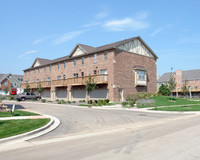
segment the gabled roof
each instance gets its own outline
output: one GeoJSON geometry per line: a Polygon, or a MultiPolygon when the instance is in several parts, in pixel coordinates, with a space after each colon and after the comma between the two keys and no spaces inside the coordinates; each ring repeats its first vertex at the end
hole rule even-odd
{"type": "Polygon", "coordinates": [[[51,62],[51,60],[47,59],[40,58],[36,58],[33,64],[32,65],[33,68],[35,64],[37,61],[41,64],[39,65],[44,65],[51,62]]]}
{"type": "Polygon", "coordinates": [[[79,47],[83,50],[85,55],[90,54],[92,54],[108,50],[113,49],[117,49],[117,47],[128,42],[136,39],[140,40],[143,45],[150,51],[155,58],[156,59],[158,59],[158,57],[151,49],[142,39],[140,36],[136,36],[138,37],[135,37],[119,41],[105,45],[97,47],[94,47],[82,44],[77,44],[69,55],[70,56],[67,56],[59,58],[53,60],[38,58],[36,58],[31,68],[25,69],[24,71],[34,68],[35,63],[38,61],[40,63],[40,67],[41,66],[52,64],[60,61],[64,61],[68,59],[74,58],[82,55],[77,55],[73,57],[72,56],[78,47],[79,47]]]}
{"type": "Polygon", "coordinates": [[[15,80],[19,82],[18,78],[23,79],[23,75],[14,75],[10,73],[6,74],[0,74],[0,83],[10,75],[12,75],[13,76],[15,80]]]}
{"type": "MultiPolygon", "coordinates": [[[[182,80],[200,80],[200,69],[195,69],[197,70],[192,70],[182,71],[182,80]]],[[[175,72],[167,72],[169,73],[165,73],[156,81],[160,83],[168,82],[170,78],[171,73],[172,74],[175,74],[175,72]]]]}

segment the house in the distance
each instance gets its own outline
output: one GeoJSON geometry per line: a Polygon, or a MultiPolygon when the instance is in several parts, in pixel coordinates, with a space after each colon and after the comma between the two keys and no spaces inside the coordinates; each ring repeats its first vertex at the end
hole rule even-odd
{"type": "Polygon", "coordinates": [[[8,74],[0,74],[0,90],[4,90],[7,89],[9,93],[10,93],[12,89],[17,89],[18,92],[22,91],[21,90],[21,85],[23,81],[23,75],[15,75],[10,73],[8,74]]]}
{"type": "Polygon", "coordinates": [[[182,90],[183,85],[186,84],[186,86],[189,88],[190,96],[196,97],[194,96],[200,97],[200,69],[196,69],[198,70],[188,70],[186,71],[178,70],[175,72],[169,72],[162,75],[157,81],[157,85],[158,89],[161,85],[162,84],[167,84],[167,83],[169,80],[171,75],[175,78],[176,84],[176,88],[173,92],[174,95],[179,96],[183,95],[182,90]]]}
{"type": "Polygon", "coordinates": [[[24,88],[29,85],[32,91],[36,91],[39,84],[44,88],[42,95],[43,98],[54,100],[58,99],[71,100],[75,100],[86,99],[85,83],[90,74],[97,84],[97,88],[91,92],[90,97],[92,99],[109,99],[112,101],[120,101],[124,100],[128,94],[135,94],[139,92],[156,92],[156,76],[157,72],[156,61],[158,57],[156,55],[146,43],[139,37],[135,37],[98,47],[94,47],[81,44],[77,44],[69,55],[67,56],[52,60],[46,59],[36,58],[31,67],[24,70],[24,84],[21,86],[24,88]]]}

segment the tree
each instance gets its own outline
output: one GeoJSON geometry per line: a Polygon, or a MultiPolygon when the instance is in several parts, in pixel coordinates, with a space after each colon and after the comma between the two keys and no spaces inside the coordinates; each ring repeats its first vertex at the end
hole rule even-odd
{"type": "Polygon", "coordinates": [[[89,77],[89,78],[86,82],[86,90],[87,94],[86,101],[89,101],[90,94],[93,90],[97,88],[97,86],[95,82],[94,81],[94,80],[90,74],[89,77]]]}
{"type": "Polygon", "coordinates": [[[171,74],[170,78],[168,82],[168,87],[171,94],[171,101],[172,99],[172,93],[175,88],[176,88],[176,84],[174,76],[171,74]]]}
{"type": "Polygon", "coordinates": [[[182,92],[184,94],[185,98],[185,104],[187,107],[187,99],[189,91],[189,87],[186,86],[186,82],[184,85],[183,83],[182,92]]]}
{"type": "Polygon", "coordinates": [[[158,93],[165,96],[169,96],[170,95],[170,91],[167,85],[162,84],[159,88],[159,89],[158,93]]]}
{"type": "Polygon", "coordinates": [[[25,92],[30,92],[30,87],[27,83],[25,88],[24,91],[25,92]]]}
{"type": "Polygon", "coordinates": [[[7,94],[9,90],[8,87],[5,87],[4,90],[5,93],[7,94]]]}
{"type": "Polygon", "coordinates": [[[42,92],[43,92],[43,88],[42,87],[40,82],[37,88],[37,92],[39,93],[40,97],[42,92]]]}

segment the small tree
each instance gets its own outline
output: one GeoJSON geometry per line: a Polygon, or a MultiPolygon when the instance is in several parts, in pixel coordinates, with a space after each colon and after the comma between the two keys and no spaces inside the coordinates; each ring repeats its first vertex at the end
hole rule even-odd
{"type": "Polygon", "coordinates": [[[86,101],[88,102],[89,100],[90,94],[93,90],[97,88],[96,82],[95,84],[93,77],[92,79],[91,75],[89,75],[89,78],[86,82],[86,89],[87,95],[86,99],[87,97],[86,101]]]}
{"type": "Polygon", "coordinates": [[[171,101],[172,99],[172,93],[175,88],[176,88],[176,84],[174,76],[171,74],[170,78],[168,82],[168,87],[171,94],[171,101]]]}
{"type": "Polygon", "coordinates": [[[9,90],[8,87],[5,87],[4,90],[5,93],[7,94],[9,90]]]}
{"type": "Polygon", "coordinates": [[[169,96],[170,95],[170,91],[167,85],[162,84],[159,88],[159,89],[158,93],[165,96],[169,96]]]}
{"type": "Polygon", "coordinates": [[[187,99],[189,91],[189,89],[186,85],[186,82],[184,85],[183,83],[182,92],[184,94],[185,98],[185,104],[187,107],[187,99]]]}
{"type": "Polygon", "coordinates": [[[39,93],[40,97],[42,92],[43,92],[43,88],[42,87],[40,82],[37,88],[37,92],[39,93]]]}
{"type": "Polygon", "coordinates": [[[27,83],[25,88],[24,91],[25,92],[30,92],[30,87],[27,83]]]}

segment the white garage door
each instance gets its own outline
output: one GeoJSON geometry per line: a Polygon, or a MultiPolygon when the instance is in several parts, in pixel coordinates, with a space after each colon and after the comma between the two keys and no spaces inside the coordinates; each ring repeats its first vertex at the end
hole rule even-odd
{"type": "Polygon", "coordinates": [[[107,98],[108,90],[106,89],[95,89],[95,90],[91,92],[90,97],[90,98],[94,98],[101,99],[99,98],[103,99],[106,99],[107,98]]]}
{"type": "Polygon", "coordinates": [[[50,98],[50,89],[47,90],[47,89],[43,91],[41,95],[43,99],[44,98],[50,98]]]}
{"type": "Polygon", "coordinates": [[[57,88],[56,91],[56,95],[57,99],[67,99],[67,89],[65,88],[57,88]]]}
{"type": "Polygon", "coordinates": [[[73,89],[73,98],[84,99],[86,98],[86,93],[85,89],[73,89]]]}

